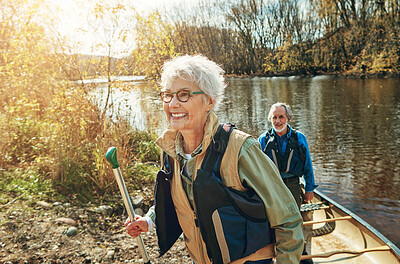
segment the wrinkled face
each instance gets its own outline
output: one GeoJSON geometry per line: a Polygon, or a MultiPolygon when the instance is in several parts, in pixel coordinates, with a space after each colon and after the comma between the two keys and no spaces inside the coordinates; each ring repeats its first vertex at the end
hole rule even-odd
{"type": "Polygon", "coordinates": [[[170,89],[162,91],[173,93],[173,99],[168,103],[163,102],[163,106],[166,117],[169,123],[174,129],[182,132],[189,131],[202,131],[206,121],[208,112],[212,109],[214,102],[208,95],[205,103],[204,94],[190,94],[189,99],[185,102],[181,102],[175,94],[180,91],[195,92],[201,92],[200,88],[193,82],[177,78],[172,83],[170,89]]]}
{"type": "Polygon", "coordinates": [[[286,133],[287,126],[288,120],[286,113],[285,107],[281,106],[274,109],[273,113],[271,122],[275,130],[275,131],[278,135],[282,135],[286,133]]]}

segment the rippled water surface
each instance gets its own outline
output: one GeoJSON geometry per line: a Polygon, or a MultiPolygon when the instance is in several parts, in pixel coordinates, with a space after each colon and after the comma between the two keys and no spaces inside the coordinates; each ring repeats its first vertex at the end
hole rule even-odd
{"type": "MultiPolygon", "coordinates": [[[[240,129],[257,137],[270,126],[266,119],[271,104],[279,101],[291,104],[295,119],[290,124],[305,134],[309,144],[318,189],[328,196],[354,212],[373,226],[400,247],[400,79],[344,79],[327,76],[310,78],[230,78],[223,105],[217,113],[222,122],[232,122],[240,129]]],[[[157,96],[157,92],[145,82],[136,84],[142,89],[136,89],[129,95],[125,94],[122,108],[131,111],[128,115],[139,129],[148,128],[160,134],[166,124],[162,111],[162,106],[157,96]]]]}

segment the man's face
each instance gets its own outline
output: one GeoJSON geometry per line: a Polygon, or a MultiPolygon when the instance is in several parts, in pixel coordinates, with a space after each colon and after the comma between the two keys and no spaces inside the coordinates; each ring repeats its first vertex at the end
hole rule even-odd
{"type": "Polygon", "coordinates": [[[273,113],[271,122],[274,128],[276,133],[278,133],[278,135],[282,135],[286,133],[287,126],[288,120],[285,107],[281,106],[274,109],[273,113]]]}

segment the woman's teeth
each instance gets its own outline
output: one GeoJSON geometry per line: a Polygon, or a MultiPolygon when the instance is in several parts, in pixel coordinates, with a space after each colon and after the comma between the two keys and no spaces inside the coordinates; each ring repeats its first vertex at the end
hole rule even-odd
{"type": "Polygon", "coordinates": [[[172,118],[173,117],[178,117],[176,118],[180,117],[183,117],[187,114],[183,113],[171,113],[172,118]]]}

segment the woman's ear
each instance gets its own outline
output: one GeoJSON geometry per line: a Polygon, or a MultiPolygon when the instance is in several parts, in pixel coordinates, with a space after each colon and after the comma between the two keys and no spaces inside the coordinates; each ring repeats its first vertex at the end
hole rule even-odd
{"type": "Polygon", "coordinates": [[[207,105],[207,111],[209,111],[213,108],[215,103],[215,99],[213,99],[209,96],[207,96],[206,107],[207,105]]]}

